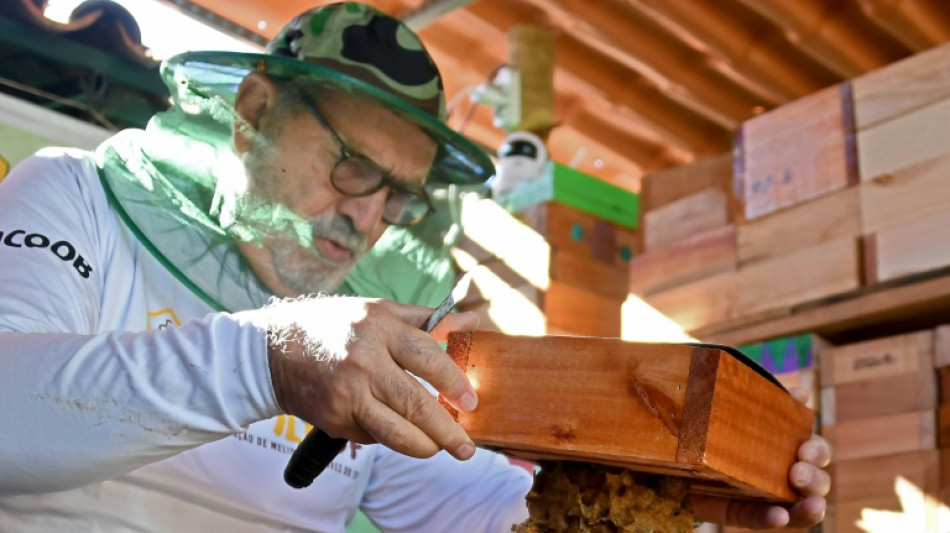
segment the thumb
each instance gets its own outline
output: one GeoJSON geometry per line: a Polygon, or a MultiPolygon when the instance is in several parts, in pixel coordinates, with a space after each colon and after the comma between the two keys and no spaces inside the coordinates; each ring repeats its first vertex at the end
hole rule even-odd
{"type": "MultiPolygon", "coordinates": [[[[444,342],[451,331],[471,331],[478,327],[479,319],[478,314],[471,312],[455,313],[449,312],[440,322],[430,334],[435,340],[444,342]]],[[[391,302],[393,304],[391,308],[393,314],[407,323],[419,329],[424,329],[429,318],[435,310],[434,308],[391,302]]]]}

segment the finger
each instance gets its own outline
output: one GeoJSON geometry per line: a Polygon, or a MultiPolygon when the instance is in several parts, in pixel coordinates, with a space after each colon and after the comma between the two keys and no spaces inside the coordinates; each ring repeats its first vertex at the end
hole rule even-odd
{"type": "Polygon", "coordinates": [[[830,475],[826,472],[811,464],[804,462],[797,462],[791,468],[789,474],[789,480],[792,486],[797,489],[800,494],[804,496],[826,496],[830,490],[830,475]]]}
{"type": "Polygon", "coordinates": [[[422,384],[404,372],[399,372],[386,386],[374,391],[379,401],[388,406],[388,410],[403,418],[402,422],[395,419],[396,428],[403,428],[402,432],[394,435],[410,439],[396,444],[412,450],[402,452],[410,455],[428,457],[440,449],[445,449],[455,457],[463,460],[470,458],[474,451],[474,444],[465,432],[422,384]],[[437,448],[433,451],[430,444],[434,444],[437,448]]]}
{"type": "Polygon", "coordinates": [[[692,504],[696,519],[701,521],[746,528],[760,529],[784,527],[789,522],[789,515],[786,509],[780,506],[746,500],[739,500],[699,495],[692,495],[692,504]]]}
{"type": "Polygon", "coordinates": [[[804,499],[793,505],[789,510],[789,527],[802,528],[810,527],[822,521],[824,518],[826,507],[826,502],[824,498],[813,496],[804,499]]]}
{"type": "Polygon", "coordinates": [[[448,333],[456,331],[473,331],[478,327],[479,321],[479,317],[477,313],[471,312],[465,312],[461,313],[449,313],[436,327],[430,334],[434,338],[442,343],[448,338],[448,333]]]}
{"type": "Polygon", "coordinates": [[[809,389],[802,387],[794,386],[788,388],[789,393],[798,401],[803,404],[807,404],[807,403],[811,398],[811,392],[809,389]]]}
{"type": "Polygon", "coordinates": [[[830,463],[832,455],[832,449],[830,443],[822,437],[817,435],[812,435],[812,437],[801,445],[798,450],[798,456],[799,460],[804,461],[821,468],[825,467],[830,463]]]}
{"type": "Polygon", "coordinates": [[[408,456],[423,458],[430,457],[439,451],[439,446],[423,432],[408,421],[384,403],[378,401],[358,416],[358,421],[365,432],[369,434],[373,440],[398,452],[408,456]]]}
{"type": "Polygon", "coordinates": [[[419,330],[408,329],[403,331],[401,335],[394,335],[388,338],[388,347],[394,361],[403,368],[425,380],[443,395],[450,403],[461,411],[468,412],[474,410],[477,404],[477,394],[465,374],[433,339],[419,330]]]}

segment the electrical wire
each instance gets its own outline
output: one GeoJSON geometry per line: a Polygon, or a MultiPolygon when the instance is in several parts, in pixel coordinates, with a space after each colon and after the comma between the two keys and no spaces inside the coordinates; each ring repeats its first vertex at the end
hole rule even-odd
{"type": "Polygon", "coordinates": [[[2,77],[0,77],[0,85],[4,85],[35,96],[86,112],[101,125],[113,131],[117,131],[120,129],[104,115],[95,109],[85,104],[63,97],[2,77]]]}

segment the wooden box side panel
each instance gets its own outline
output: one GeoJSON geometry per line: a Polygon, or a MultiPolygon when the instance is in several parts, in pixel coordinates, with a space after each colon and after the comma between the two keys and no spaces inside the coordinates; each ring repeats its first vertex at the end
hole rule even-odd
{"type": "Polygon", "coordinates": [[[703,158],[687,164],[647,174],[643,177],[641,185],[641,207],[644,212],[656,209],[708,188],[717,188],[728,192],[731,188],[733,167],[732,154],[730,152],[703,158]]]}
{"type": "Polygon", "coordinates": [[[646,295],[723,272],[733,271],[737,268],[736,249],[736,227],[730,224],[706,231],[666,247],[658,248],[634,257],[629,265],[629,291],[639,295],[646,295]]]}
{"type": "Polygon", "coordinates": [[[534,453],[539,455],[622,464],[634,457],[648,461],[675,462],[680,430],[691,347],[677,345],[627,343],[619,340],[577,337],[519,337],[479,331],[471,334],[451,334],[449,340],[450,353],[464,352],[468,346],[464,369],[479,391],[479,406],[473,413],[459,413],[458,420],[477,444],[509,451],[534,453]]]}
{"type": "Polygon", "coordinates": [[[821,386],[826,387],[859,381],[884,378],[890,376],[920,371],[933,368],[933,331],[927,330],[834,347],[829,347],[822,349],[818,357],[820,368],[819,377],[821,386]]]}
{"type": "MultiPolygon", "coordinates": [[[[693,368],[708,366],[708,358],[719,358],[714,376],[715,386],[712,390],[707,434],[701,456],[701,463],[730,478],[730,484],[745,486],[747,496],[794,502],[799,498],[788,482],[788,472],[795,461],[798,447],[811,436],[815,416],[813,411],[736,359],[718,351],[698,350],[694,354],[693,368]]],[[[696,457],[696,440],[684,438],[689,433],[684,431],[679,457],[684,459],[696,457]]],[[[691,372],[689,388],[696,386],[708,391],[708,384],[694,380],[710,380],[707,372],[691,372]]],[[[693,400],[688,392],[688,400],[693,400]]]]}
{"type": "Polygon", "coordinates": [[[894,487],[897,476],[901,476],[931,495],[936,495],[940,487],[940,458],[938,449],[929,450],[846,461],[838,461],[832,464],[828,470],[832,477],[831,491],[828,497],[829,501],[857,501],[894,496],[894,487]]]}
{"type": "Polygon", "coordinates": [[[738,276],[736,271],[728,271],[719,274],[660,291],[645,297],[644,301],[669,318],[686,331],[691,331],[709,325],[727,321],[735,317],[735,305],[738,276]]]}
{"type": "Polygon", "coordinates": [[[552,281],[544,297],[544,311],[549,329],[554,328],[570,332],[575,335],[584,335],[604,337],[619,337],[621,332],[621,309],[624,301],[569,285],[552,281]]]}
{"type": "Polygon", "coordinates": [[[864,181],[859,186],[861,198],[862,233],[871,234],[886,228],[913,221],[931,213],[950,210],[950,153],[945,155],[903,168],[895,172],[864,181]]]}
{"type": "Polygon", "coordinates": [[[681,240],[710,229],[728,224],[730,220],[729,202],[725,192],[717,187],[704,190],[660,208],[645,212],[642,229],[645,251],[671,245],[681,240]]]}
{"type": "Polygon", "coordinates": [[[855,78],[852,82],[855,104],[855,123],[858,130],[864,129],[930,104],[950,97],[950,45],[945,44],[920,53],[855,78]]]}
{"type": "Polygon", "coordinates": [[[950,265],[950,242],[947,238],[947,229],[950,225],[950,209],[929,214],[919,219],[906,223],[882,229],[873,235],[874,245],[868,248],[870,256],[866,259],[875,275],[871,282],[883,282],[941,268],[950,265]]]}
{"type": "Polygon", "coordinates": [[[844,237],[856,237],[861,235],[861,208],[859,187],[850,187],[817,199],[797,205],[770,215],[746,222],[737,228],[737,252],[739,265],[745,265],[759,261],[781,257],[798,250],[804,249],[844,237]]]}
{"type": "Polygon", "coordinates": [[[862,258],[859,253],[858,241],[853,237],[845,237],[765,261],[755,263],[739,270],[735,311],[737,317],[747,316],[770,310],[784,308],[850,291],[860,287],[862,280],[862,258]]]}
{"type": "Polygon", "coordinates": [[[937,374],[929,368],[916,372],[895,375],[873,380],[865,380],[823,388],[821,392],[821,419],[823,426],[865,418],[869,418],[907,412],[934,409],[937,404],[937,374]]]}
{"type": "Polygon", "coordinates": [[[845,82],[819,91],[747,121],[742,125],[737,137],[736,188],[742,219],[748,220],[845,187],[857,181],[857,171],[855,167],[852,100],[849,82],[845,82]]]}
{"type": "Polygon", "coordinates": [[[609,263],[559,250],[554,248],[551,253],[550,266],[550,274],[551,280],[583,289],[622,302],[628,294],[628,275],[626,266],[619,266],[609,263]]]}
{"type": "Polygon", "coordinates": [[[895,172],[926,160],[940,156],[948,151],[945,140],[950,137],[950,99],[946,99],[861,131],[857,134],[859,165],[862,180],[872,179],[895,172]]]}
{"type": "Polygon", "coordinates": [[[936,447],[937,428],[936,411],[928,410],[850,421],[822,428],[822,433],[832,445],[836,461],[843,461],[931,449],[936,447]]]}

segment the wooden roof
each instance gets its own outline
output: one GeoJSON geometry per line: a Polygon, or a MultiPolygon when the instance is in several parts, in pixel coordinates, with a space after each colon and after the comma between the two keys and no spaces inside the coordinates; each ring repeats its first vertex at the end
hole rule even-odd
{"type": "MultiPolygon", "coordinates": [[[[547,142],[554,158],[562,163],[578,162],[580,170],[636,191],[642,174],[730,150],[733,131],[743,120],[797,98],[950,40],[950,2],[937,0],[367,0],[381,10],[403,17],[443,7],[449,10],[418,31],[445,75],[448,99],[487,80],[495,68],[509,61],[508,34],[514,26],[526,24],[551,28],[555,34],[555,117],[559,122],[547,142]]],[[[293,15],[321,1],[305,0],[163,0],[189,11],[206,14],[262,41],[272,36],[293,15]]],[[[450,116],[450,124],[487,147],[498,147],[505,133],[493,126],[490,107],[477,106],[467,120],[460,111],[450,116]]]]}

